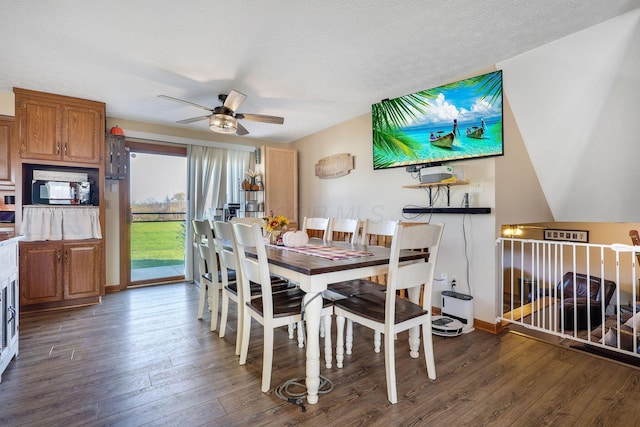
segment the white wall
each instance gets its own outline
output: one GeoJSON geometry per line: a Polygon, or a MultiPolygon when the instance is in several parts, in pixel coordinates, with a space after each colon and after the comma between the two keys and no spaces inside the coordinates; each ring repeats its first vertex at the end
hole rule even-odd
{"type": "Polygon", "coordinates": [[[4,93],[0,92],[0,115],[15,116],[15,99],[13,93],[4,93]]]}
{"type": "Polygon", "coordinates": [[[640,8],[636,10],[497,64],[503,70],[505,90],[532,161],[556,221],[637,221],[640,210],[640,193],[638,160],[640,156],[640,45],[640,8]]]}

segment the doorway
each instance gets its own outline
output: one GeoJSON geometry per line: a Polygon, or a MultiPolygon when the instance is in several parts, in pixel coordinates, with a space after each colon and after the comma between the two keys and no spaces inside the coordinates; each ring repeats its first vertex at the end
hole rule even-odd
{"type": "Polygon", "coordinates": [[[185,280],[185,241],[188,230],[186,219],[187,205],[187,167],[186,148],[184,147],[126,141],[126,145],[129,150],[126,179],[122,181],[120,206],[121,230],[121,277],[127,287],[163,283],[170,283],[185,280]]]}

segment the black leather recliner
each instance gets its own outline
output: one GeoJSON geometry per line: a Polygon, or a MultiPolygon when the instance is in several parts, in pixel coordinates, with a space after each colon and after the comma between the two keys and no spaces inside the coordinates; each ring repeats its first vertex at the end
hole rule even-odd
{"type": "MultiPolygon", "coordinates": [[[[566,272],[557,287],[555,295],[551,295],[545,290],[539,290],[538,296],[551,296],[561,300],[561,311],[564,321],[564,331],[594,329],[603,323],[602,312],[608,305],[616,288],[615,282],[597,277],[580,273],[566,272]],[[601,291],[601,282],[604,292],[604,296],[601,291]],[[575,293],[574,290],[574,276],[575,278],[575,293]]],[[[536,298],[536,294],[532,293],[529,297],[529,302],[536,298]]]]}

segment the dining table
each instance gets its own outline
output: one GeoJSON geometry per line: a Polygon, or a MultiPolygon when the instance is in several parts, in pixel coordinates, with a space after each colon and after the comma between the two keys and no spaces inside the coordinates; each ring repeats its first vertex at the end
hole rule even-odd
{"type": "MultiPolygon", "coordinates": [[[[322,293],[333,283],[370,277],[387,273],[390,255],[390,249],[386,247],[356,244],[334,241],[325,241],[318,239],[310,239],[309,244],[302,248],[290,248],[269,244],[265,245],[270,272],[298,285],[305,292],[304,303],[305,307],[304,316],[306,328],[306,376],[307,400],[309,404],[316,404],[318,400],[318,390],[320,383],[320,325],[323,302],[322,293]]],[[[400,254],[400,262],[423,261],[428,258],[428,253],[415,251],[403,250],[400,254]]]]}

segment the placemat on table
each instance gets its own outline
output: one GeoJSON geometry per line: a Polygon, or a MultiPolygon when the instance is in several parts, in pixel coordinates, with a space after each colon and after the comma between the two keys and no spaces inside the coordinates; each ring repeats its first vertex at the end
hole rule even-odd
{"type": "Polygon", "coordinates": [[[298,247],[276,246],[279,248],[294,252],[302,253],[313,256],[321,257],[326,259],[335,260],[360,257],[373,255],[373,253],[351,249],[328,246],[324,245],[307,245],[302,247],[298,247]]]}

